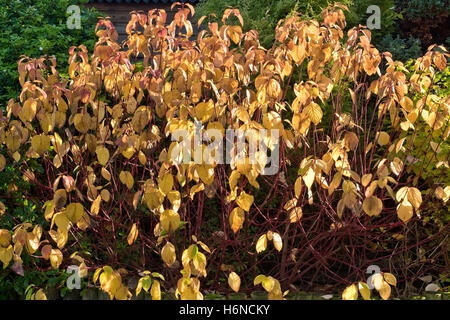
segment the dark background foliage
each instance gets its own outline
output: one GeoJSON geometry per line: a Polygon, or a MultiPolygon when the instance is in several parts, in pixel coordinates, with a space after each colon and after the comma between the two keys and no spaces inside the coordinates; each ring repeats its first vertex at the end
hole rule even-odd
{"type": "Polygon", "coordinates": [[[95,42],[95,26],[100,13],[94,9],[84,9],[82,5],[88,0],[0,0],[0,84],[0,107],[4,108],[10,98],[17,97],[20,87],[18,79],[17,62],[23,54],[34,59],[43,55],[55,55],[59,72],[64,72],[67,68],[68,51],[71,46],[83,44],[87,46],[89,50],[93,49],[95,42]],[[70,15],[66,11],[69,5],[81,5],[81,29],[68,29],[66,22],[70,15]]]}

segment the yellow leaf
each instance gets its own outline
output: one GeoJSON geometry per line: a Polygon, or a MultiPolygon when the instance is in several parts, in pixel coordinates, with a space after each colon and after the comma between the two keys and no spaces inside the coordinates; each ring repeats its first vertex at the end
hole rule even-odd
{"type": "Polygon", "coordinates": [[[158,280],[154,280],[151,287],[150,291],[152,298],[152,300],[161,300],[161,296],[160,283],[158,280]]]}
{"type": "Polygon", "coordinates": [[[381,286],[378,292],[382,298],[383,300],[387,300],[390,297],[391,293],[391,288],[387,282],[383,281],[381,286]]]}
{"type": "Polygon", "coordinates": [[[267,277],[263,275],[257,275],[259,276],[255,277],[254,282],[253,282],[255,286],[258,285],[264,281],[267,277]]]}
{"type": "Polygon", "coordinates": [[[352,284],[343,291],[342,296],[342,300],[357,300],[358,296],[358,290],[355,284],[352,284]]]}
{"type": "Polygon", "coordinates": [[[10,244],[11,238],[11,234],[9,230],[5,229],[0,229],[0,247],[2,247],[7,248],[10,244]]]}
{"type": "Polygon", "coordinates": [[[236,188],[237,184],[238,181],[241,175],[238,170],[235,170],[230,174],[229,179],[230,190],[234,190],[236,188]]]}
{"type": "Polygon", "coordinates": [[[319,124],[323,116],[323,113],[321,107],[317,104],[313,102],[310,103],[310,104],[306,106],[304,111],[305,111],[310,120],[316,125],[319,124]]]}
{"type": "Polygon", "coordinates": [[[135,242],[138,236],[138,232],[139,233],[137,228],[136,223],[134,223],[128,235],[127,240],[128,244],[131,245],[135,242]]]}
{"type": "Polygon", "coordinates": [[[421,193],[417,188],[412,187],[408,189],[407,198],[409,202],[410,203],[418,210],[422,202],[422,198],[421,193]]]}
{"type": "Polygon", "coordinates": [[[344,143],[347,148],[351,150],[355,150],[358,145],[359,141],[359,139],[357,135],[353,132],[346,132],[344,136],[344,143]]]}
{"type": "Polygon", "coordinates": [[[238,292],[240,288],[241,281],[239,276],[234,272],[231,272],[229,275],[228,279],[228,283],[230,287],[231,287],[233,291],[238,292]]]}
{"type": "Polygon", "coordinates": [[[370,216],[377,216],[381,213],[383,206],[382,201],[378,198],[374,196],[370,196],[363,201],[363,205],[362,206],[365,213],[370,216]]]}
{"type": "Polygon", "coordinates": [[[294,208],[296,205],[298,201],[297,197],[292,199],[288,200],[283,207],[284,210],[288,211],[294,208]]]}
{"type": "Polygon", "coordinates": [[[383,131],[379,132],[377,141],[380,146],[388,145],[390,137],[389,134],[383,131]]]}
{"type": "Polygon", "coordinates": [[[373,275],[371,279],[373,287],[378,291],[382,288],[384,280],[382,275],[379,273],[377,273],[373,275]]]}
{"type": "MultiPolygon", "coordinates": [[[[90,209],[91,214],[95,216],[98,215],[100,207],[100,204],[102,199],[102,195],[98,195],[96,199],[93,202],[91,206],[91,211],[90,209]]],[[[105,190],[107,191],[106,188],[105,190]]],[[[102,191],[104,191],[103,189],[102,191]]]]}
{"type": "Polygon", "coordinates": [[[190,196],[191,200],[193,200],[196,193],[197,193],[205,189],[204,186],[205,185],[201,182],[191,187],[190,192],[190,196]]]}
{"type": "Polygon", "coordinates": [[[43,289],[39,289],[36,293],[32,295],[32,300],[47,300],[46,294],[44,293],[43,289]]]}
{"type": "Polygon", "coordinates": [[[301,219],[303,213],[302,212],[302,208],[300,207],[296,207],[290,211],[289,215],[290,223],[295,223],[301,219]]]}
{"type": "Polygon", "coordinates": [[[163,175],[163,176],[158,178],[158,186],[161,192],[165,195],[167,195],[172,189],[174,183],[173,181],[173,177],[171,173],[168,172],[163,175]]]}
{"type": "MultiPolygon", "coordinates": [[[[84,212],[84,208],[81,203],[72,203],[67,206],[65,211],[66,215],[66,216],[71,222],[76,223],[82,218],[84,212]]],[[[58,227],[64,229],[64,230],[68,230],[66,223],[67,222],[61,222],[60,224],[55,220],[56,223],[58,227]]],[[[59,219],[65,218],[61,216],[61,218],[59,219]]]]}
{"type": "Polygon", "coordinates": [[[245,218],[245,214],[242,208],[237,207],[232,210],[232,211],[229,218],[230,226],[234,233],[236,233],[242,226],[244,222],[245,218]]]}
{"type": "Polygon", "coordinates": [[[3,269],[5,269],[7,267],[13,256],[14,250],[12,245],[10,245],[6,248],[0,247],[0,261],[3,262],[3,269]]]}
{"type": "Polygon", "coordinates": [[[37,109],[37,101],[32,98],[29,98],[24,102],[22,110],[20,112],[19,116],[22,120],[30,122],[33,120],[36,115],[37,109]]]}
{"type": "Polygon", "coordinates": [[[195,108],[195,113],[196,117],[199,121],[204,122],[208,121],[210,119],[214,112],[214,103],[212,99],[211,99],[207,102],[202,102],[198,104],[195,108]]]}
{"type": "Polygon", "coordinates": [[[128,189],[131,190],[134,184],[134,179],[132,175],[129,171],[121,171],[119,175],[119,178],[122,183],[125,184],[128,189]]]}
{"type": "Polygon", "coordinates": [[[50,255],[50,259],[51,265],[53,269],[58,269],[59,267],[62,262],[63,256],[60,250],[58,249],[52,249],[50,255]]]}
{"type": "Polygon", "coordinates": [[[370,174],[366,174],[361,177],[361,182],[364,187],[368,187],[367,186],[370,182],[372,178],[372,174],[368,173],[370,174]]]}
{"type": "Polygon", "coordinates": [[[143,165],[145,166],[147,162],[147,159],[145,155],[142,151],[139,151],[138,158],[139,158],[139,162],[143,165]]]}
{"type": "Polygon", "coordinates": [[[237,197],[236,202],[239,206],[239,207],[248,212],[249,212],[251,205],[253,204],[254,198],[253,196],[248,194],[244,191],[242,191],[238,198],[237,197]]]}
{"type": "Polygon", "coordinates": [[[262,234],[264,235],[260,236],[258,240],[256,245],[256,249],[257,253],[259,253],[265,251],[267,247],[267,236],[266,234],[262,234]]]}
{"type": "Polygon", "coordinates": [[[399,204],[397,208],[397,214],[399,218],[400,219],[405,223],[406,223],[412,218],[413,214],[413,208],[411,204],[407,202],[403,202],[399,204]]]}
{"type": "Polygon", "coordinates": [[[48,136],[44,135],[36,135],[32,137],[31,142],[33,150],[40,155],[41,155],[50,148],[50,139],[48,136]]]}
{"type": "Polygon", "coordinates": [[[296,198],[300,198],[299,197],[301,193],[302,183],[302,178],[301,176],[297,178],[294,186],[295,194],[296,198]]]}
{"type": "Polygon", "coordinates": [[[274,246],[277,251],[281,251],[282,247],[282,239],[280,235],[278,233],[274,232],[273,235],[273,242],[274,246]]]}
{"type": "Polygon", "coordinates": [[[77,115],[76,113],[73,119],[73,120],[75,128],[81,133],[83,134],[87,132],[89,130],[90,126],[91,118],[89,115],[90,114],[84,113],[85,114],[78,113],[77,115]]]}
{"type": "Polygon", "coordinates": [[[396,199],[398,202],[402,202],[407,196],[409,187],[403,187],[399,189],[396,194],[396,199]]]}
{"type": "Polygon", "coordinates": [[[383,273],[384,278],[387,283],[391,285],[396,286],[397,282],[395,276],[393,274],[389,273],[383,273]]]}
{"type": "Polygon", "coordinates": [[[104,166],[106,165],[108,161],[110,156],[109,151],[106,147],[102,146],[98,146],[96,149],[96,153],[98,161],[102,166],[104,166]]]}
{"type": "Polygon", "coordinates": [[[39,247],[40,242],[39,241],[39,237],[35,234],[31,232],[28,232],[27,235],[27,240],[26,245],[27,251],[31,254],[33,254],[39,247]]]}
{"type": "Polygon", "coordinates": [[[102,177],[108,181],[112,180],[111,179],[111,175],[107,169],[103,167],[102,166],[101,173],[102,177]]]}
{"type": "Polygon", "coordinates": [[[160,219],[161,226],[166,232],[170,233],[176,230],[178,227],[180,223],[180,218],[179,214],[169,209],[170,210],[166,210],[161,214],[160,219]]]}
{"type": "MultiPolygon", "coordinates": [[[[111,197],[111,194],[110,193],[107,189],[103,189],[100,193],[101,199],[106,202],[110,202],[109,201],[111,197]]],[[[92,209],[91,207],[91,211],[92,213],[92,209]]]]}
{"type": "Polygon", "coordinates": [[[362,282],[359,282],[358,284],[358,288],[360,293],[364,300],[370,300],[371,293],[369,288],[366,283],[362,282]]]}
{"type": "Polygon", "coordinates": [[[164,246],[161,251],[161,255],[162,259],[166,264],[168,267],[172,266],[176,259],[175,247],[169,242],[167,242],[164,246]]]}
{"type": "Polygon", "coordinates": [[[6,161],[5,157],[1,154],[0,155],[0,172],[3,171],[6,165],[6,161]]]}
{"type": "Polygon", "coordinates": [[[315,173],[313,169],[311,168],[310,167],[304,176],[303,175],[303,180],[308,189],[311,189],[311,187],[314,181],[315,173]]]}

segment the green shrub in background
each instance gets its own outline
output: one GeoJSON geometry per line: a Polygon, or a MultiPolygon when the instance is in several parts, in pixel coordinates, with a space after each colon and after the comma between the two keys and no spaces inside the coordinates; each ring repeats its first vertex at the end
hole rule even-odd
{"type": "Polygon", "coordinates": [[[0,0],[0,84],[0,109],[4,108],[10,98],[17,97],[20,87],[18,79],[17,62],[22,54],[34,58],[47,54],[55,55],[57,63],[61,71],[65,71],[67,67],[68,51],[71,46],[82,44],[86,45],[89,50],[93,49],[96,40],[94,31],[97,19],[101,14],[94,9],[84,9],[82,5],[88,2],[87,0],[0,0]],[[81,6],[81,13],[81,29],[68,29],[66,22],[70,14],[67,14],[67,8],[73,4],[81,6]]]}
{"type": "Polygon", "coordinates": [[[382,53],[387,51],[391,53],[394,60],[408,61],[408,60],[417,58],[423,54],[420,40],[411,36],[408,38],[404,38],[398,34],[393,37],[393,35],[389,33],[382,38],[379,42],[377,47],[382,53]]]}

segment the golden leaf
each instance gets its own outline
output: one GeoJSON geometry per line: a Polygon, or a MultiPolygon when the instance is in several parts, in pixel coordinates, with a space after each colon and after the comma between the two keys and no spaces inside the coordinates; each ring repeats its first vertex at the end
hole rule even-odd
{"type": "Polygon", "coordinates": [[[167,266],[169,267],[173,265],[176,260],[176,257],[175,248],[172,243],[168,242],[164,245],[164,246],[161,251],[161,255],[162,259],[167,266]]]}
{"type": "Polygon", "coordinates": [[[411,204],[407,202],[403,202],[399,204],[397,208],[397,216],[405,223],[406,223],[412,218],[413,214],[413,208],[411,204]]]}
{"type": "Polygon", "coordinates": [[[14,249],[13,249],[12,245],[10,245],[6,248],[0,247],[0,261],[3,262],[3,268],[5,269],[7,267],[13,256],[14,249]]]}
{"type": "Polygon", "coordinates": [[[231,272],[228,277],[228,283],[230,287],[233,291],[238,292],[240,288],[241,281],[239,276],[235,272],[231,272]]]}
{"type": "Polygon", "coordinates": [[[342,294],[342,300],[357,300],[358,296],[358,290],[355,284],[352,284],[345,289],[342,294]]]}
{"type": "Polygon", "coordinates": [[[174,182],[173,181],[173,177],[171,173],[168,172],[163,175],[163,176],[158,178],[158,186],[161,192],[165,195],[166,195],[172,190],[174,182]]]}
{"type": "Polygon", "coordinates": [[[58,269],[62,262],[63,257],[62,252],[58,249],[52,249],[50,255],[50,259],[51,265],[53,269],[58,269]]]}
{"type": "MultiPolygon", "coordinates": [[[[84,208],[82,204],[80,203],[70,203],[66,208],[64,212],[65,212],[66,216],[71,222],[76,223],[82,218],[84,212],[84,208]]],[[[59,223],[55,220],[56,225],[57,224],[58,228],[61,228],[65,230],[69,230],[68,229],[66,225],[66,222],[62,222],[58,224],[59,223]]],[[[61,218],[60,219],[64,217],[65,216],[57,216],[61,218]]],[[[67,223],[68,225],[68,220],[67,223]]]]}
{"type": "Polygon", "coordinates": [[[207,102],[202,102],[197,105],[194,110],[195,110],[195,114],[197,119],[202,122],[207,122],[212,116],[214,112],[214,103],[212,99],[211,99],[207,102]]]}
{"type": "Polygon", "coordinates": [[[179,214],[169,209],[170,210],[166,210],[161,214],[160,219],[161,226],[166,232],[170,233],[176,230],[178,227],[180,223],[180,218],[179,214]]]}
{"type": "Polygon", "coordinates": [[[259,238],[256,245],[256,249],[257,253],[259,253],[265,251],[267,247],[267,236],[268,235],[264,234],[259,237],[259,238]]]}
{"type": "Polygon", "coordinates": [[[248,212],[249,212],[251,205],[253,204],[254,198],[253,196],[248,194],[244,191],[242,191],[240,195],[237,197],[236,202],[239,206],[239,207],[248,212]]]}
{"type": "Polygon", "coordinates": [[[294,186],[295,195],[297,199],[298,199],[301,193],[302,183],[302,178],[301,176],[297,178],[294,186]]]}
{"type": "Polygon", "coordinates": [[[152,300],[161,300],[161,294],[160,283],[158,280],[154,280],[151,287],[150,291],[152,298],[152,300]]]}
{"type": "MultiPolygon", "coordinates": [[[[96,199],[93,202],[91,206],[90,213],[95,216],[98,215],[100,207],[101,199],[102,201],[102,196],[100,195],[98,195],[96,199]]],[[[102,191],[104,191],[103,189],[102,191]]]]}
{"type": "Polygon", "coordinates": [[[391,294],[391,288],[387,282],[383,281],[380,288],[378,289],[377,290],[380,295],[381,296],[383,300],[388,300],[391,294]]]}
{"type": "Polygon", "coordinates": [[[244,210],[239,207],[237,207],[232,210],[232,211],[229,218],[230,226],[234,233],[235,233],[241,228],[243,224],[245,219],[245,215],[244,210]]]}
{"type": "Polygon", "coordinates": [[[382,201],[378,198],[374,196],[371,196],[365,199],[364,198],[363,204],[362,206],[365,213],[370,216],[377,216],[381,213],[383,206],[382,201]]]}
{"type": "Polygon", "coordinates": [[[6,165],[6,161],[5,157],[1,154],[0,155],[0,172],[3,171],[6,165]]]}
{"type": "Polygon", "coordinates": [[[102,146],[98,146],[95,151],[97,156],[98,162],[103,166],[105,166],[106,165],[108,161],[110,156],[109,151],[106,147],[102,146]]]}
{"type": "Polygon", "coordinates": [[[128,189],[131,190],[134,184],[134,179],[132,175],[129,171],[121,171],[119,175],[119,178],[122,183],[125,184],[128,189]]]}
{"type": "Polygon", "coordinates": [[[302,209],[301,207],[296,207],[292,209],[289,214],[290,223],[294,223],[298,222],[301,218],[303,214],[302,209]]]}
{"type": "Polygon", "coordinates": [[[397,281],[394,275],[390,273],[383,273],[383,276],[386,282],[391,285],[396,286],[397,282],[397,281]]]}
{"type": "Polygon", "coordinates": [[[0,229],[0,246],[6,248],[10,245],[11,238],[11,234],[9,230],[5,229],[0,229]]]}
{"type": "Polygon", "coordinates": [[[361,178],[361,182],[364,187],[368,187],[367,186],[370,182],[372,178],[372,174],[368,173],[370,174],[364,174],[361,178]]]}
{"type": "Polygon", "coordinates": [[[134,223],[128,235],[127,240],[128,244],[131,245],[136,241],[139,232],[137,228],[136,223],[134,223]]]}
{"type": "Polygon", "coordinates": [[[89,130],[90,126],[91,118],[89,115],[90,114],[83,113],[85,114],[78,113],[77,115],[76,113],[73,119],[75,127],[79,132],[83,134],[88,132],[87,131],[89,130]]]}
{"type": "Polygon", "coordinates": [[[278,233],[274,232],[273,235],[273,243],[276,250],[280,252],[282,248],[282,240],[281,236],[278,233]]]}
{"type": "Polygon", "coordinates": [[[377,141],[380,146],[388,145],[390,138],[389,134],[383,131],[382,131],[378,133],[378,136],[377,141]]]}
{"type": "Polygon", "coordinates": [[[50,139],[48,136],[44,135],[36,135],[32,137],[31,142],[33,150],[40,155],[41,155],[50,148],[50,139]]]}
{"type": "Polygon", "coordinates": [[[317,104],[313,102],[310,103],[310,104],[306,106],[304,112],[306,112],[306,113],[308,117],[315,125],[319,124],[323,116],[323,113],[321,107],[317,104]]]}
{"type": "Polygon", "coordinates": [[[422,198],[421,193],[417,188],[411,187],[412,188],[408,188],[407,197],[408,201],[418,210],[422,202],[422,198]]]}
{"type": "Polygon", "coordinates": [[[363,282],[359,282],[358,285],[359,292],[365,301],[366,300],[370,300],[371,293],[369,288],[367,284],[363,282]]]}

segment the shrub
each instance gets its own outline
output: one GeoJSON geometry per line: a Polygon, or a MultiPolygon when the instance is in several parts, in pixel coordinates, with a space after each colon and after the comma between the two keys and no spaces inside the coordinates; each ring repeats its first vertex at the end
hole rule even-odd
{"type": "Polygon", "coordinates": [[[378,42],[378,47],[381,52],[389,51],[392,55],[393,59],[407,62],[411,59],[415,59],[422,55],[421,41],[418,39],[411,36],[408,38],[403,38],[397,34],[394,38],[391,34],[387,34],[378,42]]]}
{"type": "Polygon", "coordinates": [[[92,51],[95,41],[95,36],[93,29],[100,13],[94,10],[81,9],[81,29],[68,29],[65,22],[69,16],[66,11],[70,5],[86,3],[88,1],[68,0],[57,1],[45,0],[0,0],[0,31],[2,35],[0,39],[0,81],[2,85],[0,89],[0,107],[4,107],[9,99],[16,97],[20,91],[20,85],[18,79],[17,62],[23,54],[29,57],[39,57],[46,54],[55,56],[60,68],[60,72],[67,72],[68,49],[75,44],[79,45],[83,43],[92,51]]]}
{"type": "MultiPolygon", "coordinates": [[[[199,17],[210,14],[214,14],[218,17],[222,16],[224,11],[230,6],[239,9],[242,16],[245,22],[244,31],[255,30],[259,33],[259,39],[261,44],[266,48],[270,48],[274,42],[275,36],[274,30],[279,20],[289,17],[292,13],[297,12],[301,13],[301,20],[313,19],[317,20],[321,19],[322,10],[330,3],[334,3],[337,1],[318,0],[310,1],[288,0],[275,1],[267,0],[252,0],[248,1],[230,0],[225,1],[221,0],[204,0],[198,4],[196,10],[199,17]],[[264,13],[261,17],[261,12],[264,13]]],[[[395,21],[399,17],[393,8],[395,7],[394,0],[384,0],[376,2],[381,10],[381,30],[374,30],[373,35],[373,41],[377,44],[384,35],[395,31],[395,21]]],[[[365,25],[369,14],[366,13],[368,7],[374,4],[372,0],[353,1],[351,0],[339,1],[348,7],[349,11],[345,13],[347,19],[348,29],[360,25],[365,25]]],[[[210,19],[220,22],[219,18],[214,19],[210,19]]]]}
{"type": "Polygon", "coordinates": [[[448,0],[396,0],[396,10],[402,13],[403,19],[399,21],[399,28],[406,37],[413,36],[416,38],[420,39],[424,50],[429,46],[433,44],[444,44],[449,36],[450,38],[450,31],[448,27],[450,23],[450,9],[448,0]]]}
{"type": "MultiPolygon", "coordinates": [[[[411,279],[448,270],[447,249],[445,245],[446,227],[429,218],[437,210],[445,212],[450,194],[448,173],[449,98],[438,95],[435,82],[448,67],[446,49],[433,47],[410,68],[372,47],[371,34],[366,28],[351,28],[345,42],[343,28],[345,24],[344,7],[332,5],[323,12],[323,22],[301,20],[294,14],[276,28],[276,46],[269,50],[262,48],[255,32],[242,32],[243,21],[238,10],[225,10],[221,28],[212,22],[196,41],[188,41],[192,31],[187,19],[192,9],[186,4],[167,27],[163,10],[150,10],[148,15],[134,12],[127,28],[128,37],[126,50],[116,43],[117,34],[109,20],[101,20],[97,26],[98,40],[90,57],[85,46],[70,48],[69,79],[61,79],[55,70],[55,60],[25,59],[18,65],[23,87],[17,102],[11,100],[0,124],[1,167],[15,167],[34,188],[24,194],[41,212],[40,218],[29,222],[14,216],[9,199],[4,199],[0,235],[0,260],[13,271],[35,267],[59,270],[76,263],[86,277],[112,298],[125,299],[147,292],[156,300],[176,287],[175,296],[184,299],[202,299],[205,289],[227,294],[233,291],[249,293],[261,284],[270,299],[283,299],[290,285],[306,290],[323,284],[335,289],[359,281],[361,295],[367,299],[366,267],[377,263],[380,267],[376,288],[383,300],[389,298],[392,286],[409,289],[411,279]],[[252,134],[243,141],[245,148],[231,155],[231,164],[199,160],[184,147],[192,147],[186,139],[213,128],[222,133],[226,129],[240,129],[252,134]],[[250,162],[250,139],[257,137],[280,161],[274,175],[262,175],[267,164],[265,153],[257,153],[256,162],[250,162]],[[278,130],[280,136],[264,136],[258,129],[278,130]],[[131,55],[144,57],[142,67],[129,61],[131,55]],[[172,139],[179,129],[184,129],[183,140],[172,139]],[[286,97],[288,87],[294,87],[293,98],[286,97]],[[7,219],[15,221],[15,227],[4,227],[7,219]],[[238,25],[226,19],[236,15],[238,25]],[[342,98],[347,91],[351,101],[342,98]],[[195,126],[200,119],[203,127],[195,126]]],[[[44,299],[50,285],[41,284],[26,291],[30,299],[44,299]]],[[[203,140],[194,152],[202,151],[225,139],[215,136],[213,144],[203,140]]],[[[343,299],[357,298],[356,284],[345,289],[343,299]]]]}

